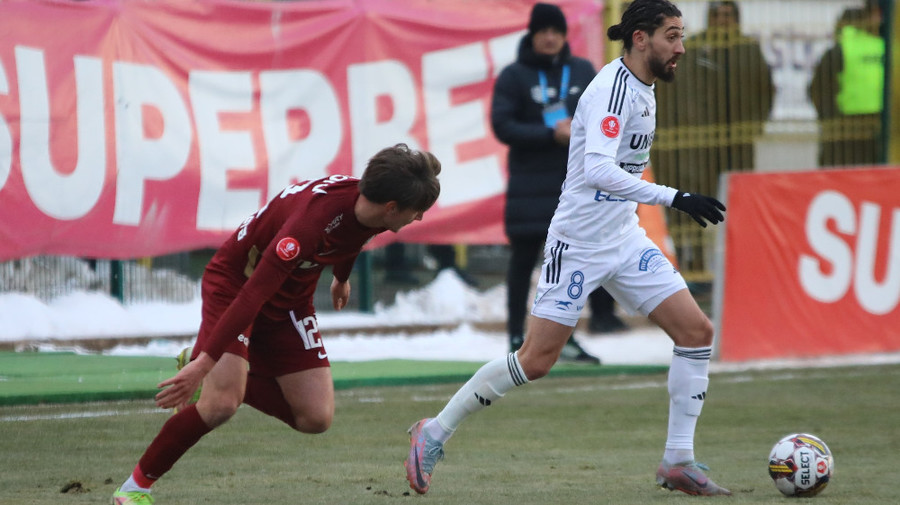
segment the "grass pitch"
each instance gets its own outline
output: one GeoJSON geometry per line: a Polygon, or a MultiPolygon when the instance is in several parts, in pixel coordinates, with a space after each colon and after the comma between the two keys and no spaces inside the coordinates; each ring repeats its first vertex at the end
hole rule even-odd
{"type": "MultiPolygon", "coordinates": [[[[175,359],[158,357],[108,356],[67,352],[47,353],[30,353],[0,352],[0,405],[14,405],[52,403],[80,403],[94,401],[136,400],[153,398],[157,392],[156,385],[175,374],[175,359]]],[[[483,364],[478,362],[428,361],[391,359],[360,362],[332,362],[332,372],[336,389],[346,389],[365,386],[390,386],[415,384],[460,383],[472,376],[483,364]]],[[[580,364],[558,363],[550,372],[551,376],[585,376],[631,374],[651,374],[665,371],[668,367],[657,365],[625,365],[585,366],[580,364]]]]}
{"type": "MultiPolygon", "coordinates": [[[[416,419],[436,414],[460,383],[423,386],[362,387],[337,391],[336,421],[326,434],[312,436],[295,433],[277,421],[244,406],[230,422],[201,440],[155,487],[156,504],[216,503],[223,504],[303,503],[314,504],[639,504],[684,503],[707,500],[657,489],[653,477],[664,445],[668,402],[664,373],[636,376],[549,377],[515,390],[494,405],[469,419],[446,446],[446,459],[438,464],[429,494],[420,497],[407,488],[402,464],[409,446],[405,431],[416,419]]],[[[734,492],[734,497],[714,499],[731,503],[792,503],[778,492],[767,475],[766,461],[771,446],[785,434],[803,430],[822,437],[834,452],[837,472],[826,490],[813,500],[818,504],[897,504],[897,470],[900,466],[900,365],[713,374],[696,442],[697,458],[712,466],[711,477],[734,492]]],[[[0,504],[72,504],[107,503],[113,490],[124,480],[167,416],[147,401],[0,407],[0,504]]]]}

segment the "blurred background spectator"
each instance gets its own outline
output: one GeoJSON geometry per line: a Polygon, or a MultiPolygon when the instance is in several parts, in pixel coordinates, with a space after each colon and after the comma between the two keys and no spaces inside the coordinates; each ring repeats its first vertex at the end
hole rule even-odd
{"type": "Polygon", "coordinates": [[[820,140],[819,165],[825,167],[880,163],[883,157],[882,116],[884,101],[885,63],[885,39],[881,36],[882,12],[877,0],[868,0],[863,8],[852,8],[844,11],[835,29],[834,44],[823,56],[817,65],[809,91],[819,117],[821,127],[820,140]]]}

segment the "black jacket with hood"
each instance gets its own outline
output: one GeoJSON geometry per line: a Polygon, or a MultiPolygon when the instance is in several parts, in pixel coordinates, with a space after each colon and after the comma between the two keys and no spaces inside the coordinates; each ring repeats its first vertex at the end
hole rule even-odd
{"type": "Polygon", "coordinates": [[[526,34],[520,42],[517,60],[503,69],[495,82],[491,111],[492,127],[497,138],[509,146],[508,163],[508,184],[506,194],[505,221],[506,233],[508,237],[544,238],[557,205],[567,167],[568,147],[553,141],[553,129],[546,127],[543,120],[543,105],[538,70],[543,70],[547,77],[548,97],[551,104],[558,101],[563,66],[570,65],[569,91],[566,100],[569,117],[573,116],[579,98],[597,72],[588,60],[572,56],[567,42],[558,56],[552,57],[537,54],[533,49],[531,36],[526,34]]]}

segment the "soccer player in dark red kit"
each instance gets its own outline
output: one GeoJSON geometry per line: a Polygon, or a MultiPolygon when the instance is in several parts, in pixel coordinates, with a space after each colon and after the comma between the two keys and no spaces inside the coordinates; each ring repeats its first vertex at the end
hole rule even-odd
{"type": "Polygon", "coordinates": [[[174,377],[162,382],[155,401],[160,408],[177,408],[140,459],[131,476],[113,495],[114,505],[152,505],[151,486],[199,439],[231,418],[243,402],[305,433],[322,433],[330,427],[334,412],[334,388],[326,352],[317,324],[312,296],[325,265],[332,266],[331,298],[335,311],[347,305],[350,292],[349,276],[356,258],[369,239],[387,230],[395,232],[421,218],[440,196],[440,162],[430,153],[398,145],[383,149],[370,159],[361,179],[339,174],[290,186],[243,222],[209,262],[202,280],[202,322],[190,361],[174,377]],[[188,404],[201,382],[203,386],[197,403],[188,404]]]}

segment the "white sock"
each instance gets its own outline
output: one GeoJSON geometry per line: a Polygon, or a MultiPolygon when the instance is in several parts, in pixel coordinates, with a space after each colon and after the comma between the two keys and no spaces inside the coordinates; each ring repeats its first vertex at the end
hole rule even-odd
{"type": "Polygon", "coordinates": [[[670,398],[668,433],[663,459],[668,465],[693,460],[694,436],[697,422],[705,400],[708,383],[708,373],[711,347],[689,348],[675,346],[668,376],[668,387],[670,398]]]}
{"type": "Polygon", "coordinates": [[[447,440],[466,417],[490,405],[514,387],[526,384],[528,381],[515,353],[510,353],[505,357],[496,359],[482,366],[457,392],[432,422],[426,423],[425,428],[431,436],[443,442],[447,440]]]}
{"type": "Polygon", "coordinates": [[[130,477],[125,481],[120,488],[120,492],[137,492],[150,493],[152,490],[139,487],[137,483],[134,480],[132,476],[128,476],[130,477]]]}
{"type": "Polygon", "coordinates": [[[440,441],[441,443],[445,443],[454,432],[443,427],[434,417],[425,423],[423,429],[430,438],[440,441]]]}

